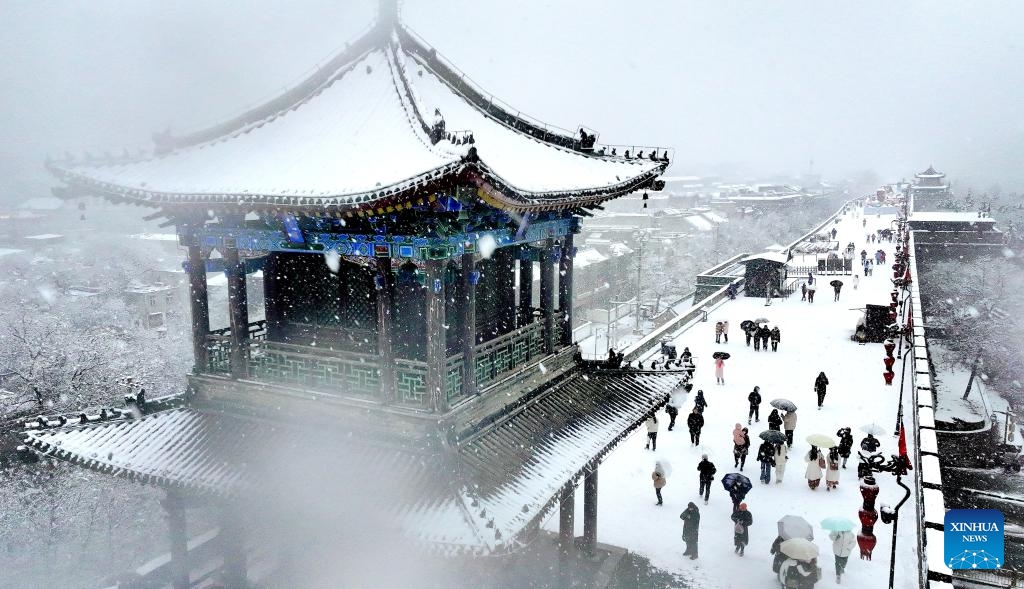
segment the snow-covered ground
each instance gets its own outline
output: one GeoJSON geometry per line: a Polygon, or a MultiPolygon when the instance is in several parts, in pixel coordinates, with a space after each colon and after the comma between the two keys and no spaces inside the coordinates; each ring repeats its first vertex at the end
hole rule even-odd
{"type": "MultiPolygon", "coordinates": [[[[853,427],[856,451],[864,434],[857,428],[874,421],[889,430],[895,426],[899,393],[899,374],[895,386],[885,386],[882,376],[884,351],[881,344],[859,345],[849,339],[865,303],[889,304],[891,266],[876,267],[872,277],[862,277],[856,291],[851,276],[823,276],[813,305],[800,301],[799,295],[765,306],[763,299],[742,297],[715,308],[707,323],[699,323],[674,339],[680,352],[687,345],[696,357],[695,389],[703,389],[708,402],[701,447],[691,447],[684,420],[692,408],[692,398],[680,412],[675,431],[667,432],[667,416],[662,411],[657,453],[644,450],[646,428],[640,428],[607,457],[600,467],[598,540],[650,557],[653,565],[683,576],[692,588],[777,588],[768,550],[777,533],[777,521],[786,514],[800,515],[816,526],[826,516],[843,516],[855,521],[861,504],[854,453],[836,491],[826,492],[824,482],[812,492],[804,479],[806,435],[820,433],[833,436],[839,427],[853,427]],[[735,423],[747,424],[747,394],[757,384],[763,397],[760,422],[750,426],[752,448],[743,472],[755,485],[745,499],[754,520],[745,557],[734,555],[731,503],[720,481],[733,467],[731,432],[735,423]],[[783,483],[764,485],[758,481],[759,465],[755,459],[761,431],[767,429],[768,402],[778,397],[788,398],[799,406],[795,437],[783,483]],[[782,331],[779,352],[756,352],[745,345],[739,322],[764,316],[782,331]],[[701,509],[699,560],[684,559],[679,515],[690,500],[701,509]],[[708,506],[699,500],[696,466],[702,453],[708,453],[718,470],[708,506]],[[650,477],[656,459],[668,461],[673,468],[664,492],[665,506],[657,506],[650,477]],[[712,353],[717,350],[729,351],[724,386],[715,385],[712,353]],[[823,410],[817,410],[813,382],[819,371],[825,372],[830,382],[823,410]],[[730,344],[714,344],[714,324],[721,319],[730,321],[730,344]],[[828,282],[838,278],[845,283],[837,303],[828,282]]],[[[887,582],[892,527],[879,521],[874,529],[878,540],[872,561],[859,560],[855,549],[842,582],[843,587],[885,587],[887,582]]],[[[897,548],[897,587],[917,587],[917,570],[915,505],[913,497],[902,509],[897,548]]],[[[889,228],[893,216],[869,217],[866,230],[860,217],[847,216],[837,225],[840,243],[856,242],[858,251],[884,249],[891,262],[895,244],[864,244],[867,230],[889,228]]],[[[831,543],[820,527],[814,532],[824,576],[818,587],[836,587],[831,543]]],[[[896,503],[904,496],[891,474],[876,476],[881,491],[876,506],[896,503]]],[[[910,392],[904,398],[909,443],[913,443],[910,392]]],[[[896,453],[896,438],[888,434],[880,438],[884,454],[896,453]]],[[[582,499],[577,498],[577,535],[582,533],[582,499]]],[[[557,529],[557,516],[545,523],[548,529],[557,529]]]]}

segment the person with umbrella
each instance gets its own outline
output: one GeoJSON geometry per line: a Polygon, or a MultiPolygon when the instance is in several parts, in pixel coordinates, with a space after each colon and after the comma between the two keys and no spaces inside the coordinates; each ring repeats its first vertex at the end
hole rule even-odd
{"type": "Polygon", "coordinates": [[[703,496],[705,505],[708,504],[711,486],[711,484],[717,471],[716,467],[708,458],[708,454],[703,454],[702,458],[697,467],[699,474],[699,496],[703,496]]]}
{"type": "Polygon", "coordinates": [[[832,540],[836,572],[836,582],[841,584],[841,577],[845,570],[850,555],[855,545],[855,537],[852,531],[854,523],[846,518],[827,518],[821,522],[823,528],[830,530],[829,537],[832,540]]]}
{"type": "Polygon", "coordinates": [[[671,394],[668,394],[666,401],[665,410],[670,419],[667,429],[669,431],[673,431],[676,419],[678,415],[678,408],[674,402],[671,394]]]}
{"type": "Polygon", "coordinates": [[[690,435],[692,445],[695,446],[699,445],[701,432],[704,425],[704,418],[696,406],[687,419],[687,424],[690,435]]]}
{"type": "Polygon", "coordinates": [[[854,440],[849,426],[838,430],[836,435],[839,439],[838,452],[842,460],[842,469],[846,468],[847,461],[851,453],[854,440]]]}
{"type": "Polygon", "coordinates": [[[656,452],[656,446],[659,424],[655,414],[651,412],[645,422],[647,433],[647,444],[645,445],[645,449],[649,449],[656,452]]]}
{"type": "Polygon", "coordinates": [[[731,519],[734,523],[734,543],[735,547],[734,552],[741,557],[744,555],[745,546],[749,543],[749,537],[748,528],[752,525],[753,521],[752,515],[747,509],[746,503],[740,503],[737,510],[732,514],[731,519]]]}
{"type": "Polygon", "coordinates": [[[777,352],[777,348],[781,338],[781,333],[779,327],[775,325],[772,329],[770,333],[771,347],[773,352],[777,352]]]}
{"type": "Polygon", "coordinates": [[[744,333],[746,337],[746,343],[747,347],[750,347],[752,338],[754,333],[756,332],[757,326],[753,321],[748,320],[744,320],[740,325],[741,329],[744,333]]]}
{"type": "Polygon", "coordinates": [[[787,410],[783,417],[783,425],[787,440],[787,444],[790,448],[793,444],[793,437],[797,421],[797,416],[795,407],[791,410],[787,410]]]}
{"type": "Polygon", "coordinates": [[[783,420],[779,413],[778,409],[773,408],[767,419],[769,428],[770,430],[781,431],[783,420]]]}
{"type": "Polygon", "coordinates": [[[689,556],[692,561],[698,559],[698,539],[700,516],[699,510],[695,503],[689,502],[687,508],[680,514],[680,518],[683,522],[683,529],[682,538],[686,545],[686,549],[682,555],[689,556]]]}
{"type": "Polygon", "coordinates": [[[817,377],[814,384],[814,389],[817,395],[818,405],[819,411],[822,407],[829,382],[828,378],[822,370],[817,377]]]}
{"type": "Polygon", "coordinates": [[[837,302],[839,301],[840,292],[843,285],[842,281],[838,280],[834,280],[829,283],[834,288],[834,301],[837,302]]]}
{"type": "Polygon", "coordinates": [[[708,403],[707,403],[702,390],[698,390],[695,400],[694,408],[698,413],[703,414],[704,410],[708,407],[708,403]]]}
{"type": "Polygon", "coordinates": [[[666,472],[665,468],[661,461],[657,461],[651,476],[657,499],[656,505],[660,506],[663,505],[662,489],[664,488],[667,483],[666,472]]]}
{"type": "MultiPolygon", "coordinates": [[[[738,466],[741,472],[745,465],[745,461],[749,451],[750,441],[747,428],[742,428],[739,433],[737,441],[737,433],[734,429],[733,435],[734,441],[734,467],[738,466]]],[[[735,425],[739,428],[739,424],[735,425]]]]}
{"type": "Polygon", "coordinates": [[[723,486],[728,492],[733,504],[733,512],[738,511],[740,505],[749,491],[752,487],[750,480],[742,474],[736,473],[729,473],[722,478],[723,486]]]}
{"type": "Polygon", "coordinates": [[[769,340],[771,336],[771,331],[767,325],[764,325],[759,328],[759,335],[761,339],[761,343],[762,351],[768,351],[769,344],[769,340]]]}
{"type": "Polygon", "coordinates": [[[830,491],[838,487],[840,476],[840,458],[837,446],[829,449],[826,461],[826,471],[825,475],[826,485],[826,491],[830,491]]]}
{"type": "Polygon", "coordinates": [[[724,385],[724,361],[729,358],[729,354],[724,352],[715,352],[713,356],[715,363],[715,370],[716,382],[721,385],[724,385]]]}
{"type": "Polygon", "coordinates": [[[805,476],[810,489],[814,490],[819,486],[825,464],[825,459],[822,453],[816,446],[812,445],[805,457],[805,461],[807,465],[805,472],[805,476]]]}
{"type": "Polygon", "coordinates": [[[789,557],[780,565],[779,574],[779,579],[785,589],[813,589],[817,579],[817,572],[816,559],[802,560],[789,557]]]}
{"type": "Polygon", "coordinates": [[[773,561],[772,569],[774,573],[779,574],[782,563],[786,561],[788,557],[781,551],[781,543],[786,540],[780,534],[773,542],[770,548],[770,554],[774,556],[773,561]]]}
{"type": "Polygon", "coordinates": [[[759,422],[759,406],[762,402],[762,398],[759,392],[759,386],[754,386],[753,391],[748,394],[749,409],[748,418],[748,425],[751,425],[751,421],[752,419],[759,422]]]}
{"type": "Polygon", "coordinates": [[[865,438],[861,441],[860,445],[861,449],[867,452],[871,453],[875,453],[881,445],[879,440],[877,439],[869,432],[865,438]]]}
{"type": "MultiPolygon", "coordinates": [[[[764,484],[770,483],[771,477],[771,468],[775,463],[774,459],[775,449],[775,445],[766,439],[760,444],[757,455],[757,460],[761,466],[760,476],[759,480],[764,484]]],[[[769,433],[770,435],[771,429],[766,432],[762,432],[762,438],[764,438],[764,434],[769,433]]]]}

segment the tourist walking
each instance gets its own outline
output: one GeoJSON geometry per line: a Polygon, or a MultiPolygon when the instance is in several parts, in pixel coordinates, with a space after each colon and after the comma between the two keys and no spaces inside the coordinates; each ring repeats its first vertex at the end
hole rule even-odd
{"type": "Polygon", "coordinates": [[[829,537],[833,543],[833,549],[835,561],[836,575],[836,582],[841,584],[841,577],[845,571],[848,559],[856,543],[854,535],[852,531],[831,531],[829,537]]]}
{"type": "Polygon", "coordinates": [[[660,506],[663,505],[662,489],[666,486],[667,482],[665,470],[661,461],[657,461],[651,476],[657,499],[656,505],[660,506]]]}
{"type": "Polygon", "coordinates": [[[708,407],[708,403],[707,403],[702,390],[698,390],[697,394],[694,401],[694,408],[698,413],[703,414],[704,410],[708,407]]]}
{"type": "Polygon", "coordinates": [[[783,426],[784,428],[788,446],[792,448],[793,442],[793,436],[797,422],[796,410],[788,411],[783,415],[783,426]]]}
{"type": "Polygon", "coordinates": [[[774,461],[775,465],[775,470],[776,484],[782,484],[788,458],[788,450],[786,445],[780,443],[775,445],[774,461]]]}
{"type": "Polygon", "coordinates": [[[746,343],[747,347],[750,347],[752,339],[757,330],[757,325],[752,323],[751,323],[743,330],[746,337],[746,343]]]}
{"type": "Polygon", "coordinates": [[[747,428],[742,428],[739,432],[739,436],[737,440],[736,430],[733,431],[734,447],[734,467],[738,467],[741,472],[745,465],[745,461],[749,451],[750,441],[747,428]]]}
{"type": "Polygon", "coordinates": [[[754,351],[760,351],[761,347],[760,326],[756,325],[751,329],[753,339],[753,343],[754,351]]]}
{"type": "Polygon", "coordinates": [[[782,565],[788,558],[781,550],[781,544],[785,539],[780,535],[774,540],[770,548],[770,554],[774,556],[773,561],[772,569],[774,573],[778,574],[782,565]]]}
{"type": "Polygon", "coordinates": [[[740,503],[737,511],[730,517],[734,523],[734,543],[735,547],[734,552],[742,557],[744,554],[745,547],[749,542],[748,528],[752,525],[752,514],[748,511],[746,503],[740,503]]]}
{"type": "Polygon", "coordinates": [[[753,391],[748,394],[749,411],[748,416],[748,425],[751,425],[751,420],[759,422],[759,407],[762,401],[762,398],[759,392],[759,386],[754,386],[753,391]]]}
{"type": "Polygon", "coordinates": [[[659,424],[655,414],[651,413],[645,422],[647,430],[647,445],[646,443],[645,448],[656,452],[656,446],[659,424]]]}
{"type": "Polygon", "coordinates": [[[733,513],[739,510],[739,506],[743,501],[749,489],[737,478],[729,488],[728,491],[733,504],[733,513]]]}
{"type": "Polygon", "coordinates": [[[847,461],[850,455],[854,441],[851,431],[851,428],[847,427],[838,430],[836,434],[839,440],[838,448],[838,452],[843,461],[841,465],[844,470],[847,466],[847,461]]]}
{"type": "Polygon", "coordinates": [[[773,444],[767,441],[765,441],[760,444],[758,451],[757,458],[761,468],[760,473],[760,481],[764,484],[770,483],[771,479],[771,468],[774,464],[774,457],[775,449],[773,444]]]}
{"type": "Polygon", "coordinates": [[[769,415],[767,420],[768,424],[770,430],[781,431],[781,427],[783,423],[783,418],[779,415],[779,410],[773,408],[769,415]]]}
{"type": "Polygon", "coordinates": [[[879,440],[870,433],[868,433],[866,437],[861,441],[860,445],[861,449],[869,453],[875,453],[881,445],[879,440]]]}
{"type": "Polygon", "coordinates": [[[781,333],[779,327],[775,326],[771,331],[770,336],[771,344],[771,348],[773,352],[777,352],[778,345],[781,339],[781,333]]]}
{"type": "Polygon", "coordinates": [[[708,454],[703,454],[701,460],[698,464],[697,469],[699,473],[699,496],[703,496],[705,505],[708,504],[711,486],[717,471],[716,467],[708,458],[708,454]]]}
{"type": "Polygon", "coordinates": [[[817,395],[817,402],[819,411],[822,407],[827,390],[827,387],[829,383],[828,379],[822,370],[817,377],[814,384],[814,389],[817,395]]]}
{"type": "Polygon", "coordinates": [[[834,295],[834,302],[838,302],[839,300],[841,290],[842,286],[842,282],[837,280],[833,283],[834,295]]]}
{"type": "Polygon", "coordinates": [[[724,327],[722,322],[718,321],[715,325],[715,343],[720,345],[721,341],[724,327]]]}
{"type": "Polygon", "coordinates": [[[719,357],[720,358],[715,358],[715,370],[716,382],[721,385],[724,385],[724,359],[719,357]]]}
{"type": "Polygon", "coordinates": [[[673,431],[674,427],[678,414],[678,407],[672,404],[670,393],[668,396],[668,401],[665,406],[665,411],[668,415],[670,420],[667,429],[669,431],[673,431]]]}
{"type": "Polygon", "coordinates": [[[826,485],[826,490],[829,491],[838,487],[840,476],[840,457],[838,452],[838,448],[834,447],[829,450],[826,462],[826,471],[825,475],[826,485]]]}
{"type": "Polygon", "coordinates": [[[809,303],[813,303],[816,287],[813,283],[809,283],[807,293],[807,300],[809,303]]]}
{"type": "Polygon", "coordinates": [[[802,294],[801,301],[806,301],[807,299],[807,287],[806,283],[801,283],[801,292],[802,294]]]}
{"type": "Polygon", "coordinates": [[[700,441],[701,430],[704,425],[704,419],[700,412],[695,407],[694,409],[687,419],[687,424],[690,435],[691,445],[695,446],[699,445],[700,441]]]}
{"type": "Polygon", "coordinates": [[[853,278],[853,286],[854,290],[857,290],[859,285],[860,277],[858,274],[854,273],[853,278]]]}
{"type": "Polygon", "coordinates": [[[815,490],[819,486],[825,464],[825,459],[822,453],[817,447],[812,445],[805,457],[806,466],[805,475],[808,485],[811,490],[815,490]]]}
{"type": "Polygon", "coordinates": [[[759,329],[759,333],[761,340],[762,351],[768,351],[769,344],[769,340],[771,336],[771,331],[766,324],[759,329]]]}
{"type": "Polygon", "coordinates": [[[680,518],[683,522],[683,529],[682,538],[686,545],[683,556],[689,556],[692,561],[698,559],[698,539],[700,516],[699,510],[695,503],[689,502],[687,508],[680,514],[680,518]]]}
{"type": "Polygon", "coordinates": [[[728,344],[729,340],[728,336],[729,328],[729,323],[727,319],[722,322],[722,335],[724,343],[728,344]]]}

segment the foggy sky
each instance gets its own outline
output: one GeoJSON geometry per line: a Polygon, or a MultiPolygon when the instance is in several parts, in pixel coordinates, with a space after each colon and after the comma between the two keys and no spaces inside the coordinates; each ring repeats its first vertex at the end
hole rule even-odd
{"type": "MultiPolygon", "coordinates": [[[[402,20],[489,91],[534,117],[570,129],[582,123],[601,132],[603,142],[674,146],[675,163],[669,174],[707,173],[720,163],[733,163],[754,171],[805,173],[812,158],[815,170],[833,178],[872,168],[885,180],[897,180],[933,163],[963,185],[1024,189],[1024,53],[1018,40],[1024,4],[1009,2],[822,2],[818,1],[754,2],[654,0],[648,2],[523,0],[406,0],[402,20]]],[[[120,152],[123,146],[147,146],[151,132],[169,128],[180,133],[219,121],[281,91],[364,30],[376,14],[374,0],[181,0],[171,3],[153,0],[0,0],[0,200],[40,195],[53,183],[41,168],[45,154],[120,152]]]]}

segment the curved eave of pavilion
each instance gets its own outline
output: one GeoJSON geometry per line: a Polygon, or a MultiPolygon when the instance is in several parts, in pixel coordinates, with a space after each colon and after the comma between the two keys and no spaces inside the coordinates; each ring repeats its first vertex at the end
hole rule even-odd
{"type": "Polygon", "coordinates": [[[384,213],[389,206],[393,209],[410,208],[429,194],[458,185],[472,185],[478,189],[477,195],[488,204],[497,208],[519,213],[569,209],[598,205],[628,193],[650,187],[664,171],[668,164],[664,163],[646,172],[611,186],[547,192],[529,192],[516,188],[493,171],[483,160],[454,162],[393,185],[366,192],[318,196],[304,195],[236,193],[174,193],[135,188],[98,180],[85,173],[64,167],[59,163],[47,163],[48,170],[71,188],[72,193],[84,193],[123,202],[170,210],[191,208],[196,205],[241,212],[268,210],[315,215],[347,215],[360,213],[384,213]]]}

